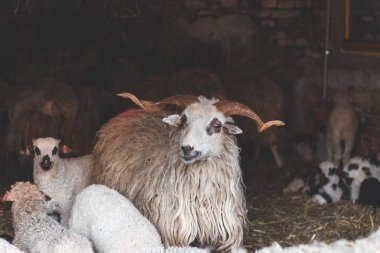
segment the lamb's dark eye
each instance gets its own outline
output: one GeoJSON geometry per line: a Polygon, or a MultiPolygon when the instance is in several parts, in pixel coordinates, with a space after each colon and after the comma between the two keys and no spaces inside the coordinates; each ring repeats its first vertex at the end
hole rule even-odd
{"type": "Polygon", "coordinates": [[[41,152],[39,148],[37,147],[34,148],[35,153],[37,156],[41,154],[41,152]]]}
{"type": "Polygon", "coordinates": [[[210,135],[214,134],[212,133],[217,133],[221,132],[222,124],[217,118],[214,118],[209,124],[207,128],[206,129],[207,133],[210,135]]]}
{"type": "Polygon", "coordinates": [[[55,146],[52,152],[52,155],[56,155],[58,151],[58,148],[56,147],[55,146]]]}

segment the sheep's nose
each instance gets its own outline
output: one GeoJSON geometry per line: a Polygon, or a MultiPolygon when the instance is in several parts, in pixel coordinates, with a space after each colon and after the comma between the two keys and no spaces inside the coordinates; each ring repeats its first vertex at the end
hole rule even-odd
{"type": "Polygon", "coordinates": [[[42,162],[40,164],[42,169],[45,170],[49,170],[52,164],[51,160],[50,162],[50,157],[47,155],[46,155],[42,158],[42,162]]]}
{"type": "Polygon", "coordinates": [[[181,148],[183,152],[185,155],[190,153],[194,148],[188,145],[184,146],[181,146],[181,148]]]}

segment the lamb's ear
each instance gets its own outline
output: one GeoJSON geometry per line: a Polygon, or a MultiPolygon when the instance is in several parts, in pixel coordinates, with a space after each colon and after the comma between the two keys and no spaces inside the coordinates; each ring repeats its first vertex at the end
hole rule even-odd
{"type": "Polygon", "coordinates": [[[2,196],[0,196],[0,201],[2,202],[11,201],[9,198],[9,197],[8,193],[6,193],[2,196]]]}
{"type": "Polygon", "coordinates": [[[174,115],[170,115],[162,119],[162,121],[170,125],[177,127],[180,123],[180,115],[176,114],[172,114],[174,115]]]}
{"type": "Polygon", "coordinates": [[[229,122],[225,122],[227,123],[224,123],[223,127],[223,131],[226,133],[235,135],[240,134],[243,132],[235,123],[229,122]]]}
{"type": "Polygon", "coordinates": [[[71,148],[70,149],[67,145],[61,144],[63,145],[59,145],[59,153],[62,154],[69,154],[73,152],[71,148]]]}
{"type": "Polygon", "coordinates": [[[34,156],[34,150],[32,146],[27,145],[25,148],[19,151],[19,155],[29,157],[34,156]]]}

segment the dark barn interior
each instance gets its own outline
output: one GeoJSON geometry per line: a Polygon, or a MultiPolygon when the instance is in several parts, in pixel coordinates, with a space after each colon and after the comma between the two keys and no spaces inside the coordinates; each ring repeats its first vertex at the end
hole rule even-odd
{"type": "MultiPolygon", "coordinates": [[[[351,156],[377,156],[380,140],[380,5],[376,0],[348,0],[332,1],[302,0],[78,0],[5,0],[0,2],[0,194],[4,193],[13,182],[32,180],[32,159],[19,153],[32,143],[32,139],[45,136],[58,137],[73,150],[72,157],[90,153],[94,145],[96,131],[107,121],[127,108],[137,108],[134,104],[115,94],[128,91],[142,99],[155,101],[178,93],[211,96],[238,101],[252,108],[266,121],[276,119],[286,122],[285,127],[273,128],[262,134],[257,134],[255,123],[240,117],[235,118],[243,133],[238,138],[242,158],[241,162],[246,190],[249,223],[246,230],[244,244],[249,250],[255,250],[277,241],[284,247],[318,240],[329,242],[343,238],[354,239],[367,235],[379,227],[380,215],[376,209],[361,206],[346,199],[334,204],[319,205],[311,201],[309,196],[301,193],[286,194],[281,191],[294,177],[314,174],[320,162],[327,159],[326,152],[327,127],[330,113],[334,105],[333,95],[343,91],[348,94],[360,121],[351,156]]],[[[9,204],[0,202],[0,236],[12,238],[9,204]]]]}

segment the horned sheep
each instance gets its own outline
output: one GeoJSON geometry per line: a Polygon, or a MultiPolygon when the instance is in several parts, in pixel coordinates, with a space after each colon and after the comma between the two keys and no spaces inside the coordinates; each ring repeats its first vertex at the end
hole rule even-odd
{"type": "Polygon", "coordinates": [[[91,170],[93,166],[92,155],[87,155],[75,158],[63,158],[59,157],[59,148],[60,140],[52,137],[48,137],[46,138],[40,138],[33,140],[34,157],[33,172],[33,178],[35,183],[39,186],[40,190],[49,195],[53,201],[58,203],[58,210],[55,211],[59,212],[61,224],[65,227],[67,227],[74,196],[87,186],[89,183],[91,170]]]}
{"type": "Polygon", "coordinates": [[[5,194],[2,201],[13,201],[12,209],[13,225],[15,235],[14,236],[13,244],[26,252],[35,253],[45,252],[58,253],[74,252],[81,253],[93,253],[91,243],[85,238],[66,229],[46,214],[52,206],[47,195],[39,191],[38,186],[27,182],[18,182],[12,186],[11,190],[5,194]]]}
{"type": "MultiPolygon", "coordinates": [[[[142,250],[155,252],[159,253],[163,246],[160,235],[157,230],[149,220],[143,216],[129,200],[116,191],[103,185],[90,185],[77,195],[74,202],[69,223],[70,229],[86,237],[92,241],[97,252],[102,253],[139,252],[142,250]]],[[[192,252],[208,252],[198,249],[198,251],[194,248],[192,252]]],[[[178,252],[184,253],[184,248],[178,248],[178,252]]]]}
{"type": "Polygon", "coordinates": [[[250,109],[244,105],[231,101],[221,101],[188,95],[176,95],[156,102],[140,100],[130,93],[124,93],[120,95],[131,99],[144,110],[135,109],[126,111],[113,118],[98,131],[97,138],[93,153],[94,157],[94,166],[91,183],[104,184],[122,193],[156,226],[166,247],[171,246],[185,247],[191,245],[218,251],[228,251],[238,249],[242,242],[246,215],[245,198],[239,159],[239,149],[234,135],[243,132],[235,125],[230,115],[242,115],[258,121],[258,131],[263,131],[273,125],[282,125],[282,121],[273,121],[265,123],[250,109]],[[166,104],[174,104],[184,108],[183,113],[170,115],[160,109],[166,104]]]}

